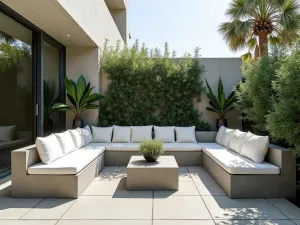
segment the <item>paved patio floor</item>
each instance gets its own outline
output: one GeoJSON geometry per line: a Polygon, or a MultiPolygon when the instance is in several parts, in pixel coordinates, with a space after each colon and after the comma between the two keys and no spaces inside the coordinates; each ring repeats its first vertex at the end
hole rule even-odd
{"type": "Polygon", "coordinates": [[[163,191],[126,191],[125,185],[126,179],[125,167],[105,167],[98,176],[85,191],[81,197],[76,200],[58,199],[14,199],[9,197],[10,179],[5,180],[0,183],[0,225],[122,225],[211,225],[216,224],[220,225],[239,224],[272,224],[285,225],[300,224],[300,209],[284,199],[245,199],[233,200],[227,197],[223,191],[202,167],[184,167],[180,168],[179,191],[175,192],[163,191]]]}

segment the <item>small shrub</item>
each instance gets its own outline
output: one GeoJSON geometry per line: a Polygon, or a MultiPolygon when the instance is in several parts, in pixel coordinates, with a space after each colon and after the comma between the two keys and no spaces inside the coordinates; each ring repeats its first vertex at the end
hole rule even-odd
{"type": "Polygon", "coordinates": [[[268,129],[273,138],[282,139],[286,140],[291,146],[294,146],[295,152],[299,157],[300,155],[300,93],[299,89],[300,85],[300,53],[299,48],[289,56],[282,60],[280,69],[277,72],[277,79],[273,83],[273,87],[276,94],[273,100],[273,108],[267,116],[268,129]]]}
{"type": "Polygon", "coordinates": [[[102,109],[99,112],[99,125],[104,126],[110,126],[115,124],[125,126],[154,124],[160,126],[191,126],[195,125],[197,130],[210,130],[209,125],[201,119],[202,114],[195,105],[195,101],[201,101],[200,96],[204,94],[205,88],[201,79],[203,68],[200,63],[199,54],[199,49],[195,49],[195,58],[191,58],[189,54],[180,59],[175,58],[175,52],[171,55],[166,43],[164,54],[158,49],[150,50],[143,46],[140,48],[137,42],[134,46],[130,48],[126,46],[122,49],[118,44],[115,48],[105,45],[102,54],[102,69],[108,74],[108,78],[111,82],[106,93],[100,104],[102,109]]]}
{"type": "Polygon", "coordinates": [[[277,60],[271,60],[273,59],[268,57],[264,57],[259,60],[255,61],[251,61],[243,65],[243,76],[245,81],[240,83],[235,90],[237,101],[236,107],[242,114],[242,119],[249,121],[253,124],[252,128],[255,132],[260,134],[264,134],[268,133],[267,131],[266,116],[272,107],[272,102],[271,100],[274,93],[272,89],[272,83],[275,79],[275,72],[278,67],[277,60]]]}
{"type": "Polygon", "coordinates": [[[164,153],[163,142],[158,140],[147,140],[143,142],[142,141],[140,148],[140,153],[146,155],[160,155],[164,153]]]}

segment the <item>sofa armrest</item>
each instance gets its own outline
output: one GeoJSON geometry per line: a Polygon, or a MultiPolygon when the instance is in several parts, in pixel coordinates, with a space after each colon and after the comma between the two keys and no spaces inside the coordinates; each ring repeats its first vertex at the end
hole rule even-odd
{"type": "Polygon", "coordinates": [[[278,166],[281,170],[281,174],[288,175],[295,178],[296,180],[296,158],[293,154],[292,151],[282,147],[271,144],[269,146],[268,152],[266,156],[266,161],[274,165],[278,166]]]}
{"type": "Polygon", "coordinates": [[[41,161],[36,148],[35,145],[31,145],[11,152],[11,165],[12,177],[12,181],[17,180],[21,177],[23,177],[27,175],[27,169],[31,166],[40,162],[42,162],[41,161]]]}

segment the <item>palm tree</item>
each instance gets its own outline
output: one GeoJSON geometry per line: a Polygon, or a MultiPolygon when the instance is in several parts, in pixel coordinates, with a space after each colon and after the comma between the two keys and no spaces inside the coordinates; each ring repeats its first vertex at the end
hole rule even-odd
{"type": "Polygon", "coordinates": [[[3,41],[9,44],[13,44],[15,42],[15,38],[5,33],[0,30],[0,41],[3,41]]]}
{"type": "Polygon", "coordinates": [[[221,24],[219,30],[230,49],[234,51],[241,50],[245,48],[249,49],[248,53],[243,56],[247,58],[251,55],[250,51],[255,49],[255,57],[262,56],[268,54],[268,45],[277,46],[278,44],[289,46],[298,38],[300,27],[300,5],[299,0],[232,0],[229,7],[225,13],[230,17],[230,21],[221,24]]]}

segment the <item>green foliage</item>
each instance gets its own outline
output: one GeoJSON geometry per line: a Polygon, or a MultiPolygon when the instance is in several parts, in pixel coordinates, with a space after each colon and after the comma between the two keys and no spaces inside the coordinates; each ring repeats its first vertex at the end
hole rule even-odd
{"type": "Polygon", "coordinates": [[[276,79],[273,83],[273,87],[276,94],[275,98],[273,98],[273,108],[267,116],[268,129],[273,137],[278,139],[282,139],[286,140],[289,144],[295,148],[295,152],[299,157],[300,155],[300,93],[299,89],[300,85],[300,53],[299,49],[294,51],[290,56],[286,57],[282,60],[280,69],[278,69],[276,79]]]}
{"type": "Polygon", "coordinates": [[[66,76],[65,81],[65,85],[67,92],[67,97],[71,104],[57,103],[54,104],[52,108],[54,110],[65,111],[69,111],[73,112],[76,118],[80,118],[81,113],[86,110],[89,109],[98,109],[99,105],[94,104],[95,102],[100,100],[102,96],[100,94],[96,93],[91,94],[92,89],[94,88],[90,88],[90,81],[87,85],[85,79],[82,74],[76,83],[72,80],[67,78],[66,76]]]}
{"type": "MultiPolygon", "coordinates": [[[[300,7],[299,0],[231,0],[228,8],[225,14],[230,17],[230,22],[225,22],[220,25],[219,30],[231,50],[235,51],[247,48],[250,50],[248,51],[254,50],[257,45],[260,45],[260,50],[263,50],[264,45],[276,46],[282,44],[290,46],[295,39],[299,37],[300,21],[300,7]],[[264,39],[265,35],[267,39],[264,39]],[[257,40],[261,38],[261,41],[257,40]]],[[[260,52],[261,56],[264,55],[263,52],[260,52]]],[[[245,56],[249,58],[249,55],[245,56]]]]}
{"type": "Polygon", "coordinates": [[[45,118],[49,118],[50,115],[53,111],[52,107],[54,106],[54,103],[58,101],[58,97],[55,97],[55,85],[54,81],[46,82],[45,80],[43,81],[44,85],[44,110],[45,118]]]}
{"type": "Polygon", "coordinates": [[[147,155],[162,155],[164,153],[163,142],[158,140],[146,140],[141,143],[141,144],[139,152],[142,154],[147,155]]]}
{"type": "Polygon", "coordinates": [[[218,84],[218,95],[216,96],[213,92],[206,79],[206,84],[208,89],[207,96],[209,100],[211,107],[209,107],[205,108],[209,111],[214,112],[218,114],[220,119],[225,119],[227,113],[231,111],[235,108],[233,105],[234,104],[236,100],[235,93],[233,92],[231,92],[229,96],[226,99],[226,95],[225,95],[222,81],[220,76],[218,84]]]}
{"type": "Polygon", "coordinates": [[[268,57],[262,57],[260,60],[252,61],[243,65],[243,74],[245,81],[240,83],[236,89],[237,102],[236,107],[242,114],[242,119],[252,122],[254,131],[260,134],[267,134],[266,123],[266,116],[268,112],[272,107],[272,101],[271,101],[273,94],[272,86],[272,82],[275,78],[275,72],[278,67],[277,60],[273,60],[268,57]]]}
{"type": "Polygon", "coordinates": [[[20,45],[22,46],[16,45],[11,45],[10,43],[6,42],[0,42],[0,71],[3,71],[9,68],[13,67],[17,67],[18,71],[19,70],[21,69],[21,65],[19,63],[21,59],[31,57],[31,50],[29,46],[25,45],[20,45]]]}
{"type": "Polygon", "coordinates": [[[203,83],[200,79],[203,68],[199,62],[199,49],[195,50],[195,58],[192,59],[187,53],[182,59],[175,58],[175,52],[171,54],[166,43],[163,55],[159,49],[149,50],[143,45],[140,49],[137,41],[132,48],[126,47],[120,48],[119,42],[116,47],[108,47],[106,42],[103,51],[102,68],[108,75],[108,79],[111,81],[105,96],[100,102],[101,107],[99,119],[99,125],[104,126],[109,126],[114,124],[121,125],[146,125],[153,124],[163,126],[171,125],[174,126],[185,126],[196,125],[198,130],[209,130],[209,125],[201,120],[202,115],[195,106],[195,102],[200,100],[200,96],[205,90],[203,83]]]}

